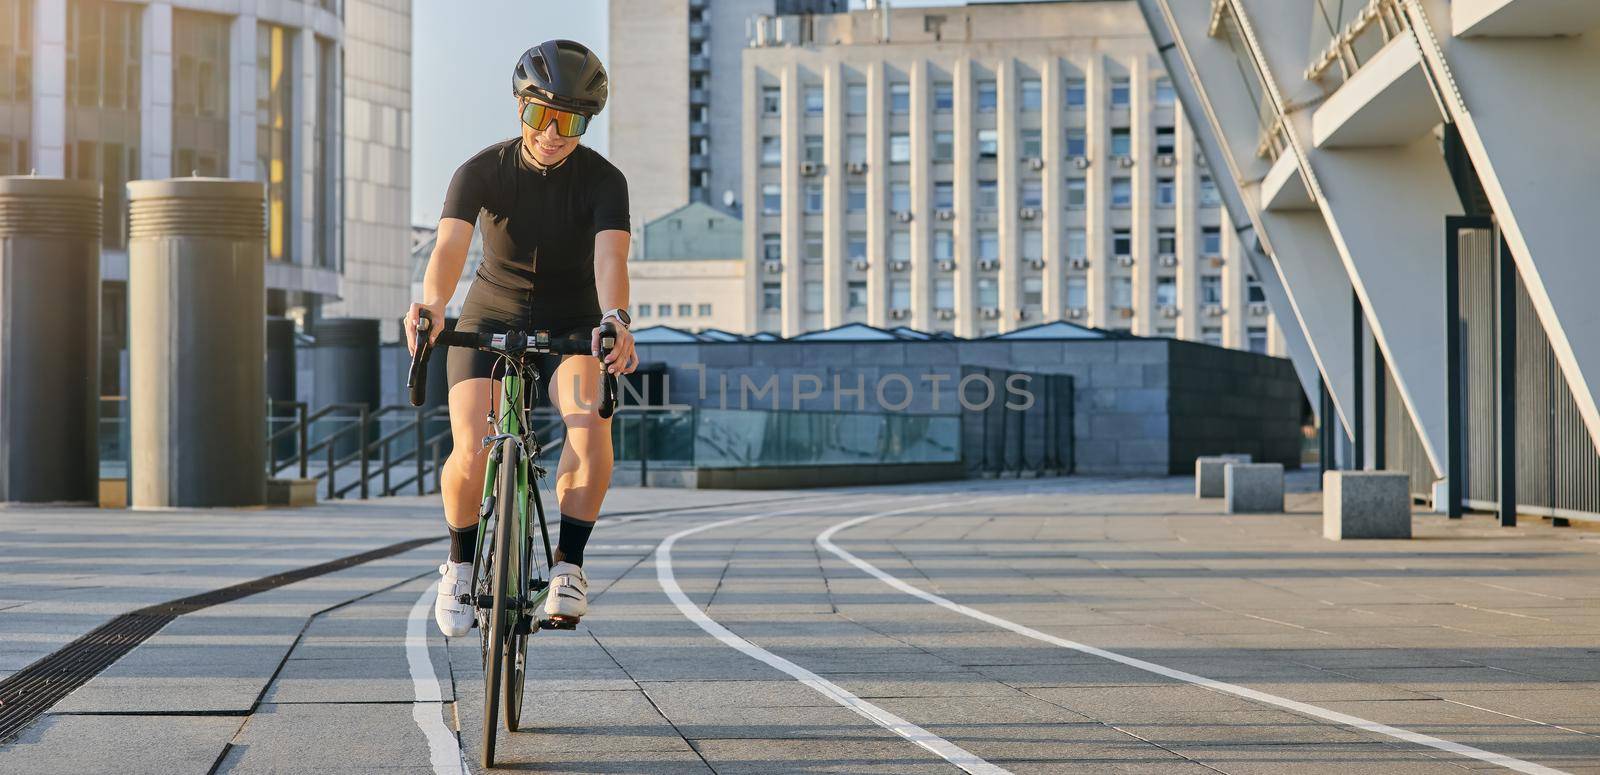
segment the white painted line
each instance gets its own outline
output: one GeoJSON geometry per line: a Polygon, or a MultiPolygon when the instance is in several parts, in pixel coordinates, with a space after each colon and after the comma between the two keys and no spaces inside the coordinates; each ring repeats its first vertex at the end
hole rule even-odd
{"type": "MultiPolygon", "coordinates": [[[[810,688],[892,732],[928,750],[972,775],[1010,775],[1009,771],[992,764],[950,742],[855,695],[803,667],[763,649],[735,634],[711,618],[690,600],[677,583],[672,566],[672,548],[679,539],[703,531],[784,514],[817,511],[813,508],[795,509],[723,520],[686,529],[668,536],[655,550],[658,584],[684,616],[724,644],[789,675],[810,688]]],[[[932,508],[941,504],[936,503],[872,515],[884,516],[932,508]]]]}
{"type": "Polygon", "coordinates": [[[441,775],[468,775],[468,769],[456,734],[442,721],[443,693],[428,653],[427,628],[434,626],[432,612],[437,582],[428,584],[408,616],[405,642],[407,659],[414,686],[413,718],[427,739],[433,771],[441,775]]]}
{"type": "Polygon", "coordinates": [[[831,539],[838,532],[888,514],[872,514],[838,523],[819,534],[814,541],[819,547],[837,556],[895,589],[952,611],[1037,640],[1106,659],[1149,672],[1332,722],[1497,765],[1514,771],[1539,775],[1570,775],[1563,771],[1454,742],[1394,727],[1241,686],[1208,678],[1051,635],[952,601],[914,586],[882,570],[834,544],[831,539]]]}

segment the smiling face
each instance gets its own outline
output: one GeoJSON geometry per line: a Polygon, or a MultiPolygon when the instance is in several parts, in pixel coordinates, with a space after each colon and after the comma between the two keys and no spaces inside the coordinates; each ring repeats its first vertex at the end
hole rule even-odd
{"type": "Polygon", "coordinates": [[[555,122],[551,122],[542,130],[535,130],[520,121],[523,101],[541,104],[549,104],[536,99],[526,98],[518,102],[518,119],[524,145],[530,150],[534,158],[541,166],[550,167],[558,164],[574,151],[579,143],[580,137],[564,137],[559,134],[555,122]]]}

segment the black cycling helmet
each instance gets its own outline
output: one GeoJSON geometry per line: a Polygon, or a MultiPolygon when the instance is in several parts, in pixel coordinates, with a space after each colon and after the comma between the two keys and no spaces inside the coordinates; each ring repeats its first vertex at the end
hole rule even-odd
{"type": "Polygon", "coordinates": [[[608,95],[608,76],[598,56],[581,44],[570,40],[549,40],[529,49],[520,57],[513,74],[513,92],[519,97],[534,97],[561,109],[593,116],[603,111],[608,95]]]}

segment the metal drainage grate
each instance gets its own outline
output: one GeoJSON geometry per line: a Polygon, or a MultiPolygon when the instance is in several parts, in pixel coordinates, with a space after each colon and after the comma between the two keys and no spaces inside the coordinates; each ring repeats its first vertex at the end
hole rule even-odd
{"type": "Polygon", "coordinates": [[[430,537],[402,542],[323,563],[249,581],[189,597],[150,606],[121,615],[12,675],[0,681],[0,744],[7,743],[52,706],[180,616],[212,606],[229,602],[299,581],[402,553],[445,538],[430,537]]]}

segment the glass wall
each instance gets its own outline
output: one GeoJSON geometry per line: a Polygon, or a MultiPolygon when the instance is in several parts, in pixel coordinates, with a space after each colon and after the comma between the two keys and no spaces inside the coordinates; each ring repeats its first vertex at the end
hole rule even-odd
{"type": "Polygon", "coordinates": [[[173,175],[180,178],[193,175],[228,177],[229,41],[230,20],[226,17],[183,10],[173,11],[173,125],[172,129],[173,175]]]}
{"type": "Polygon", "coordinates": [[[289,261],[294,255],[291,224],[293,219],[292,186],[294,176],[291,163],[292,93],[291,41],[288,29],[277,25],[259,24],[257,31],[256,145],[258,178],[267,184],[268,258],[275,261],[289,261]]]}
{"type": "Polygon", "coordinates": [[[29,139],[31,135],[32,35],[32,0],[0,0],[0,175],[27,174],[32,167],[29,139]]]}
{"type": "Polygon", "coordinates": [[[67,10],[65,176],[72,178],[102,182],[103,244],[116,249],[125,246],[127,209],[125,183],[140,176],[141,22],[142,6],[105,0],[70,0],[67,10]]]}

